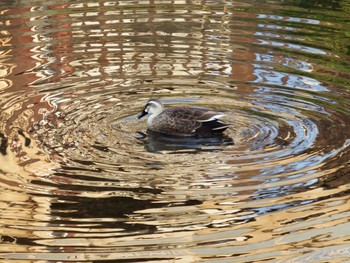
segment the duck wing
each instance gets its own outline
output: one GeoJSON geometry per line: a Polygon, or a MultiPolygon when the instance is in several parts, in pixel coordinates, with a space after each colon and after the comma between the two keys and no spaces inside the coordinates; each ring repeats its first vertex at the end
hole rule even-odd
{"type": "Polygon", "coordinates": [[[173,108],[166,109],[163,113],[172,118],[177,119],[187,120],[191,120],[199,122],[206,122],[216,120],[226,115],[222,113],[215,111],[196,108],[182,107],[171,107],[173,108]]]}
{"type": "Polygon", "coordinates": [[[212,132],[221,132],[225,130],[229,125],[217,120],[225,114],[219,112],[201,109],[185,107],[174,107],[165,110],[160,114],[153,120],[152,129],[156,131],[168,134],[183,136],[192,136],[196,134],[208,134],[212,132]]]}
{"type": "Polygon", "coordinates": [[[160,113],[156,118],[155,117],[150,128],[155,131],[167,134],[179,136],[192,136],[194,135],[196,130],[201,127],[201,123],[197,121],[182,117],[182,116],[177,113],[176,116],[172,115],[164,114],[164,112],[160,113]]]}

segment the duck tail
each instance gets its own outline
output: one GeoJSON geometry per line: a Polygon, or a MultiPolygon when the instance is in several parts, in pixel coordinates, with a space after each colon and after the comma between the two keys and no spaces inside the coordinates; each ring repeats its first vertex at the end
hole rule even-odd
{"type": "Polygon", "coordinates": [[[223,124],[217,127],[212,128],[213,131],[223,131],[227,129],[229,127],[233,125],[234,124],[221,123],[223,124]]]}

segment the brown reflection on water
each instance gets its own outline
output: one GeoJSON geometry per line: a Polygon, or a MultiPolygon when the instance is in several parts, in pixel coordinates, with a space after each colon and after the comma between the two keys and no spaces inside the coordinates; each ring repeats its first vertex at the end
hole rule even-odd
{"type": "MultiPolygon", "coordinates": [[[[5,77],[10,85],[6,87],[15,90],[20,90],[28,86],[28,84],[33,82],[39,78],[35,73],[25,74],[20,74],[34,68],[35,68],[36,62],[31,56],[27,57],[26,55],[31,53],[32,46],[30,46],[34,39],[31,34],[23,34],[26,33],[31,33],[31,28],[23,26],[31,19],[23,17],[15,20],[6,20],[2,22],[5,26],[6,30],[2,29],[2,35],[9,36],[2,39],[2,46],[6,47],[6,51],[2,51],[0,54],[2,58],[2,65],[6,67],[5,71],[2,77],[5,77]],[[21,49],[13,48],[13,46],[21,46],[21,49]]],[[[4,15],[16,14],[17,10],[8,9],[3,12],[4,15]]],[[[30,12],[30,8],[20,8],[18,12],[26,13],[30,12]]]]}
{"type": "Polygon", "coordinates": [[[35,85],[40,78],[41,81],[51,76],[51,81],[59,81],[60,78],[74,73],[74,68],[69,64],[72,60],[72,45],[71,22],[60,22],[67,19],[68,16],[58,11],[67,9],[68,5],[57,5],[55,6],[50,6],[50,10],[56,10],[57,15],[53,16],[35,16],[36,13],[40,13],[43,8],[38,7],[9,9],[4,12],[5,15],[17,15],[22,13],[27,14],[33,13],[33,18],[29,15],[10,20],[4,21],[8,28],[4,33],[12,37],[6,38],[6,44],[4,45],[7,49],[6,53],[2,54],[7,65],[11,65],[11,71],[5,75],[11,82],[11,90],[16,91],[25,88],[28,93],[36,89],[35,85]],[[51,69],[54,73],[48,73],[51,69]]]}
{"type": "MultiPolygon", "coordinates": [[[[2,100],[7,103],[1,106],[7,109],[1,112],[1,131],[5,132],[2,138],[2,165],[2,171],[21,174],[29,172],[42,170],[46,174],[51,173],[50,169],[59,166],[54,163],[50,163],[48,156],[38,146],[35,140],[30,134],[34,131],[40,133],[39,128],[44,132],[47,128],[57,125],[57,115],[53,114],[58,108],[50,101],[47,94],[38,94],[35,84],[46,78],[45,71],[49,69],[58,72],[65,72],[65,74],[54,74],[54,81],[59,81],[60,77],[73,73],[74,69],[70,65],[66,55],[72,53],[71,45],[65,40],[70,39],[69,23],[61,23],[57,25],[46,24],[66,18],[66,15],[58,15],[53,19],[49,19],[45,16],[32,18],[28,16],[19,16],[15,19],[3,21],[7,29],[1,32],[8,37],[2,40],[2,46],[6,47],[6,51],[1,53],[3,71],[2,75],[5,85],[1,88],[1,92],[8,101],[2,100]],[[41,45],[49,36],[43,31],[45,27],[60,28],[58,33],[53,32],[50,37],[55,39],[56,45],[41,45]],[[7,97],[5,91],[9,94],[7,97]],[[29,95],[21,95],[24,93],[29,95]]],[[[27,14],[38,12],[41,8],[22,8],[4,10],[3,15],[9,15],[27,14]]],[[[51,6],[52,10],[65,9],[67,5],[51,6]]]]}

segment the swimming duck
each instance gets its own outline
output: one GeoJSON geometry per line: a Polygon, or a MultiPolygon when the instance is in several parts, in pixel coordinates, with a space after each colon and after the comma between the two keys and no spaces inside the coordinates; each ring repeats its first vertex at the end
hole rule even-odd
{"type": "Polygon", "coordinates": [[[145,115],[149,114],[147,122],[148,129],[157,132],[169,135],[180,136],[208,136],[212,134],[216,134],[221,133],[227,129],[230,125],[218,119],[226,115],[220,112],[210,110],[186,107],[182,106],[173,107],[166,109],[160,101],[156,99],[150,99],[146,104],[142,112],[138,115],[138,119],[141,119],[145,115]]]}

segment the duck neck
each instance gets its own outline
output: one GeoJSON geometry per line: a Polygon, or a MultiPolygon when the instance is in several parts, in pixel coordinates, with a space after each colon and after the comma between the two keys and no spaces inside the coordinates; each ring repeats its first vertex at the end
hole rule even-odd
{"type": "Polygon", "coordinates": [[[149,115],[148,119],[147,120],[148,125],[152,125],[152,123],[155,117],[156,117],[163,112],[164,108],[163,105],[159,105],[161,106],[157,108],[152,110],[152,111],[149,115]]]}
{"type": "Polygon", "coordinates": [[[150,114],[147,119],[147,123],[148,127],[152,126],[153,121],[154,117],[155,117],[159,114],[150,114]]]}

